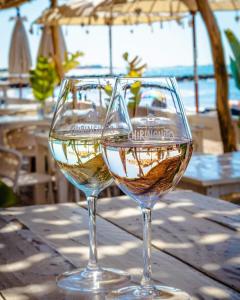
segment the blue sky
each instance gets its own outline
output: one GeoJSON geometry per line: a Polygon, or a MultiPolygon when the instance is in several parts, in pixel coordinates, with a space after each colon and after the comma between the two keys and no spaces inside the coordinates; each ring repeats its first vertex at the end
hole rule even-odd
{"type": "MultiPolygon", "coordinates": [[[[143,60],[150,67],[158,67],[177,66],[182,65],[187,66],[192,65],[193,60],[192,49],[192,29],[188,26],[189,18],[184,21],[184,29],[174,22],[163,23],[163,30],[158,23],[151,26],[147,25],[129,26],[115,26],[113,29],[113,56],[114,66],[121,67],[125,65],[121,55],[127,50],[131,55],[139,54],[143,60]]],[[[72,52],[79,50],[84,52],[85,56],[81,60],[82,65],[89,64],[95,64],[108,65],[108,31],[107,27],[90,27],[71,26],[63,28],[64,35],[68,46],[68,50],[72,52]]],[[[29,34],[30,25],[50,3],[46,0],[36,0],[31,3],[24,4],[21,8],[21,16],[27,16],[28,20],[25,24],[28,33],[33,61],[35,60],[41,32],[36,24],[34,27],[34,34],[29,34]]],[[[10,40],[14,22],[9,20],[10,17],[16,15],[15,9],[8,9],[10,10],[0,11],[0,68],[7,68],[8,55],[10,40]]],[[[199,64],[204,65],[212,63],[210,47],[205,27],[201,19],[200,14],[197,17],[197,33],[198,55],[199,64]]],[[[222,33],[224,29],[231,28],[240,39],[240,22],[235,21],[236,12],[215,13],[222,33]]],[[[231,52],[227,43],[225,36],[223,34],[225,53],[228,63],[231,52]]]]}

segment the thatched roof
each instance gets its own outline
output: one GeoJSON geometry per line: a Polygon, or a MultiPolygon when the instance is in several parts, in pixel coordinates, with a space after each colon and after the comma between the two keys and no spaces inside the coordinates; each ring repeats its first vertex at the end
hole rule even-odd
{"type": "Polygon", "coordinates": [[[5,9],[10,8],[17,7],[26,2],[30,2],[32,0],[0,0],[0,9],[5,9]]]}
{"type": "MultiPolygon", "coordinates": [[[[119,24],[130,25],[141,23],[152,23],[158,21],[177,20],[181,18],[185,13],[197,11],[197,6],[195,0],[69,0],[66,4],[50,9],[45,10],[43,14],[36,22],[41,24],[72,25],[76,24],[93,25],[104,25],[108,24],[121,25],[119,24]]],[[[240,0],[209,0],[211,8],[215,11],[230,10],[240,10],[240,0]]]]}
{"type": "Polygon", "coordinates": [[[36,23],[40,24],[57,25],[109,25],[109,24],[116,25],[131,25],[141,23],[152,23],[158,21],[162,21],[177,20],[181,18],[179,15],[170,15],[169,11],[166,13],[152,12],[154,13],[139,12],[136,10],[126,10],[126,5],[128,4],[128,0],[102,1],[104,0],[72,0],[63,5],[50,9],[46,9],[43,13],[41,17],[36,20],[36,23]],[[114,7],[112,10],[112,5],[114,2],[114,7]]]}

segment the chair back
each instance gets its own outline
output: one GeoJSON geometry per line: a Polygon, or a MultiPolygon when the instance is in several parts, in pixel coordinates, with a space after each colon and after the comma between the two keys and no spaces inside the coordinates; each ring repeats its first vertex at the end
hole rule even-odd
{"type": "Polygon", "coordinates": [[[15,149],[20,152],[25,156],[31,157],[35,156],[36,142],[34,136],[31,134],[36,130],[36,126],[20,126],[22,127],[17,127],[9,129],[7,129],[4,133],[4,144],[11,149],[15,149]]]}
{"type": "Polygon", "coordinates": [[[0,162],[1,160],[0,167],[0,177],[3,182],[9,186],[13,187],[14,192],[16,192],[17,186],[17,182],[22,162],[22,157],[20,153],[18,151],[6,148],[7,147],[0,146],[0,162]]]}

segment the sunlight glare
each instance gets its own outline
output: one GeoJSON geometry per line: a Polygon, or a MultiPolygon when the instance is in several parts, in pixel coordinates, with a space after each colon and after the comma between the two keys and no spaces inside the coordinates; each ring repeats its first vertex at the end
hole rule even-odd
{"type": "Polygon", "coordinates": [[[35,294],[38,294],[38,296],[45,296],[50,294],[55,288],[55,284],[49,283],[45,283],[31,284],[19,287],[13,287],[6,289],[2,290],[2,293],[7,295],[7,299],[10,299],[15,300],[17,294],[17,300],[28,300],[36,297],[37,295],[35,294]]]}
{"type": "Polygon", "coordinates": [[[20,223],[12,222],[8,224],[7,224],[3,227],[0,229],[0,233],[4,234],[6,233],[10,233],[18,231],[22,229],[22,227],[20,223]]]}
{"type": "Polygon", "coordinates": [[[13,262],[12,263],[8,262],[8,264],[2,265],[0,265],[0,272],[4,273],[20,271],[28,268],[32,266],[33,263],[39,262],[50,257],[50,254],[48,253],[39,253],[34,255],[33,255],[21,261],[13,262]]]}
{"type": "Polygon", "coordinates": [[[78,245],[80,246],[63,247],[57,248],[58,252],[65,254],[76,254],[81,255],[83,260],[88,260],[89,256],[88,250],[89,250],[88,246],[82,245],[78,245]]]}
{"type": "Polygon", "coordinates": [[[113,210],[104,212],[104,217],[107,217],[116,219],[121,218],[125,218],[127,216],[132,216],[130,217],[138,216],[140,215],[140,211],[136,208],[135,208],[125,207],[127,208],[122,208],[117,210],[113,210]]]}
{"type": "Polygon", "coordinates": [[[152,225],[160,225],[164,224],[164,221],[159,219],[153,219],[152,221],[152,225]]]}
{"type": "Polygon", "coordinates": [[[194,206],[194,204],[192,202],[188,201],[186,202],[178,202],[170,204],[169,207],[173,208],[184,207],[194,206]]]}
{"type": "Polygon", "coordinates": [[[229,294],[224,290],[217,287],[209,286],[204,286],[206,287],[201,287],[200,290],[201,292],[209,297],[213,297],[215,299],[230,299],[229,296],[229,294]]]}
{"type": "Polygon", "coordinates": [[[221,233],[216,233],[212,234],[207,234],[203,236],[197,241],[196,241],[197,243],[205,245],[210,244],[220,243],[225,241],[229,239],[231,237],[227,234],[221,233]]]}
{"type": "Polygon", "coordinates": [[[238,257],[233,257],[227,260],[226,263],[234,266],[239,265],[240,265],[240,256],[236,256],[238,257]]]}
{"type": "Polygon", "coordinates": [[[193,248],[193,245],[190,243],[171,243],[162,241],[158,239],[156,240],[153,239],[153,244],[157,245],[159,248],[164,249],[186,249],[193,248]]]}
{"type": "Polygon", "coordinates": [[[120,245],[110,245],[98,246],[99,252],[99,258],[103,258],[107,256],[114,256],[123,255],[127,254],[130,250],[140,247],[140,241],[127,241],[129,242],[124,242],[120,245]]]}
{"type": "Polygon", "coordinates": [[[221,267],[221,266],[217,264],[213,263],[206,263],[208,264],[204,264],[203,267],[202,265],[203,269],[210,271],[216,271],[222,268],[221,267]]]}
{"type": "Polygon", "coordinates": [[[50,234],[46,236],[49,239],[65,239],[74,238],[86,235],[88,235],[88,230],[80,230],[76,231],[72,231],[67,233],[62,233],[50,234]]]}
{"type": "Polygon", "coordinates": [[[1,211],[0,214],[0,215],[7,216],[11,216],[9,215],[13,216],[17,215],[21,215],[25,213],[24,211],[16,211],[10,210],[12,211],[6,210],[5,211],[1,211]]]}
{"type": "Polygon", "coordinates": [[[167,218],[170,219],[168,220],[175,222],[182,222],[186,221],[186,218],[182,216],[172,216],[167,218]]]}
{"type": "Polygon", "coordinates": [[[55,206],[46,206],[44,207],[40,207],[33,209],[33,212],[39,213],[40,211],[40,213],[43,212],[49,212],[56,211],[57,209],[57,207],[55,206]]]}
{"type": "Polygon", "coordinates": [[[32,221],[35,223],[39,223],[52,225],[56,225],[60,226],[69,225],[73,223],[72,221],[63,219],[57,220],[49,220],[38,218],[34,218],[32,221]]]}

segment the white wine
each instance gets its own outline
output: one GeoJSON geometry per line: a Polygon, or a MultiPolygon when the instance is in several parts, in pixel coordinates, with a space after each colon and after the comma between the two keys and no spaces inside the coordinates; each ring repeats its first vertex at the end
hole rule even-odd
{"type": "Polygon", "coordinates": [[[147,207],[152,207],[156,202],[160,196],[170,191],[180,180],[187,166],[192,153],[192,145],[191,141],[176,141],[172,142],[149,144],[130,142],[120,142],[122,143],[106,142],[103,143],[103,154],[106,162],[111,173],[119,187],[127,194],[140,203],[140,205],[147,207]]]}
{"type": "Polygon", "coordinates": [[[102,157],[101,146],[99,141],[99,137],[85,137],[62,135],[63,136],[54,134],[49,139],[49,145],[54,158],[61,170],[69,181],[86,194],[98,193],[103,190],[112,182],[112,178],[102,157]]]}

